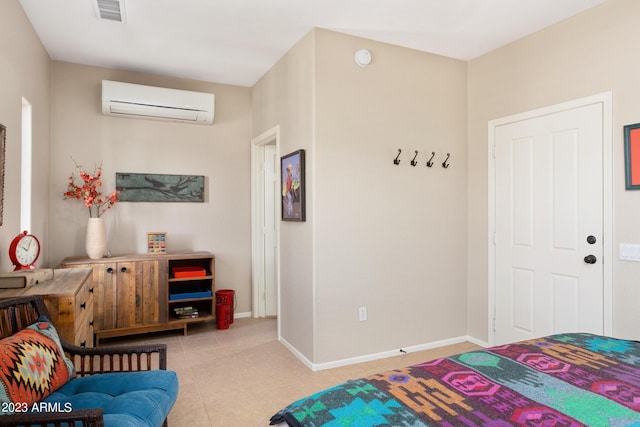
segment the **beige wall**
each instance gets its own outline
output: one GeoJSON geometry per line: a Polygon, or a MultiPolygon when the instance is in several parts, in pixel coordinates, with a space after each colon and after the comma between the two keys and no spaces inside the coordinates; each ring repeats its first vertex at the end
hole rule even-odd
{"type": "Polygon", "coordinates": [[[299,148],[307,149],[308,218],[305,224],[281,223],[281,259],[282,336],[315,365],[465,335],[466,331],[466,271],[459,266],[466,264],[466,188],[466,63],[459,61],[324,30],[315,30],[293,49],[254,87],[254,137],[280,123],[282,139],[281,155],[299,148]],[[353,60],[355,50],[369,48],[375,60],[368,68],[359,68],[353,60]],[[437,151],[436,166],[430,169],[424,165],[431,151],[437,151]],[[368,307],[368,321],[358,322],[358,307],[368,307]],[[409,154],[418,149],[420,166],[411,167],[409,154]],[[450,169],[443,169],[440,165],[447,151],[452,154],[450,169]],[[403,150],[401,166],[392,165],[398,148],[403,150]],[[304,130],[291,139],[291,128],[304,130]],[[304,64],[316,64],[313,71],[304,64]]]}
{"type": "Polygon", "coordinates": [[[433,342],[466,334],[466,271],[461,266],[466,264],[466,98],[466,62],[328,31],[316,29],[316,129],[315,262],[316,364],[433,342]],[[354,60],[354,53],[364,47],[372,53],[373,61],[367,68],[359,67],[354,60]],[[367,306],[368,321],[358,321],[358,309],[367,306]],[[419,150],[417,167],[409,166],[415,150],[419,150]],[[392,164],[398,149],[402,149],[400,166],[392,164]],[[436,155],[432,169],[425,166],[433,150],[436,155]],[[451,155],[449,169],[440,165],[449,151],[451,155]]]}
{"type": "Polygon", "coordinates": [[[9,242],[21,231],[20,217],[21,157],[22,132],[21,128],[22,114],[22,97],[26,98],[32,107],[32,145],[33,149],[32,210],[31,232],[40,238],[43,248],[37,266],[47,265],[50,256],[49,247],[49,225],[48,221],[49,203],[49,87],[49,58],[18,2],[13,0],[0,2],[0,50],[2,57],[0,64],[0,123],[7,128],[5,171],[4,206],[3,224],[0,228],[0,272],[12,270],[13,266],[8,257],[9,242]]]}
{"type": "Polygon", "coordinates": [[[51,248],[51,262],[54,266],[67,256],[84,255],[84,240],[88,214],[81,202],[74,200],[64,200],[62,196],[74,167],[71,157],[91,171],[95,164],[103,163],[104,191],[115,189],[115,172],[126,172],[205,175],[205,203],[144,203],[120,202],[103,216],[107,225],[108,248],[113,254],[142,253],[146,251],[146,232],[151,231],[167,231],[168,251],[210,251],[216,255],[216,285],[218,289],[227,288],[235,289],[238,300],[237,312],[251,312],[250,253],[250,159],[251,93],[249,88],[200,82],[140,73],[120,71],[53,61],[51,72],[51,225],[50,240],[56,244],[51,248]],[[214,124],[210,126],[104,116],[101,111],[101,83],[102,79],[212,93],[216,95],[214,124]]]}
{"type": "Polygon", "coordinates": [[[610,0],[604,4],[524,39],[471,61],[469,65],[469,171],[468,178],[469,282],[468,301],[469,307],[468,334],[483,340],[487,338],[487,123],[490,120],[607,91],[613,91],[613,163],[614,235],[609,237],[614,249],[613,270],[613,332],[615,336],[639,339],[640,312],[637,308],[640,292],[637,279],[640,274],[640,263],[619,261],[619,243],[624,242],[640,242],[638,215],[640,211],[640,192],[624,190],[623,125],[640,122],[640,104],[638,100],[640,61],[635,53],[640,35],[640,2],[633,0],[610,0]]]}
{"type": "Polygon", "coordinates": [[[253,123],[252,137],[256,137],[276,126],[280,128],[279,157],[299,149],[306,149],[306,183],[307,187],[306,208],[306,222],[280,222],[280,298],[281,336],[309,360],[313,360],[313,339],[314,335],[313,312],[313,227],[315,199],[313,188],[315,184],[314,132],[314,37],[313,31],[299,42],[267,73],[252,87],[253,123]]]}

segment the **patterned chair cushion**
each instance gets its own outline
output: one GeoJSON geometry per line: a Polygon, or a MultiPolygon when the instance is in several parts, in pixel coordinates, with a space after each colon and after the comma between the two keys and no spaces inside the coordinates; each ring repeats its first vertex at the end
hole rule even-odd
{"type": "Polygon", "coordinates": [[[75,372],[72,362],[65,356],[60,343],[57,332],[52,324],[46,318],[40,318],[37,322],[0,341],[0,402],[13,403],[23,405],[30,405],[46,397],[69,381],[75,372]]]}

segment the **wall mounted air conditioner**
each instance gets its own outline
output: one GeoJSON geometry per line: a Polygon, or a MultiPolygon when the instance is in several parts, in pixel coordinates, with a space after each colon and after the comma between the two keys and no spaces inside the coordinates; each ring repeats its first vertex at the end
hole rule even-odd
{"type": "Polygon", "coordinates": [[[201,124],[212,124],[214,116],[214,95],[212,94],[173,89],[102,80],[102,110],[104,115],[124,117],[187,122],[201,124]]]}

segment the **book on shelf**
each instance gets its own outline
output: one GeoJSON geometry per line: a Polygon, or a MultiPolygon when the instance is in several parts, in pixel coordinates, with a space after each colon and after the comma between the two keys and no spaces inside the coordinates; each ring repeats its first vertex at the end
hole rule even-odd
{"type": "Polygon", "coordinates": [[[182,314],[178,315],[179,320],[180,319],[195,318],[199,317],[198,311],[194,313],[190,314],[182,314]]]}
{"type": "Polygon", "coordinates": [[[52,280],[54,276],[54,270],[51,268],[40,268],[42,269],[22,270],[4,273],[0,273],[0,288],[6,289],[9,288],[22,288],[38,284],[47,281],[52,280]]]}
{"type": "Polygon", "coordinates": [[[199,312],[198,308],[193,306],[187,305],[183,306],[174,307],[173,310],[175,315],[180,319],[195,318],[199,316],[199,312]]]}
{"type": "Polygon", "coordinates": [[[198,313],[198,309],[196,308],[189,308],[187,309],[174,309],[174,313],[178,315],[183,315],[196,314],[198,313]]]}

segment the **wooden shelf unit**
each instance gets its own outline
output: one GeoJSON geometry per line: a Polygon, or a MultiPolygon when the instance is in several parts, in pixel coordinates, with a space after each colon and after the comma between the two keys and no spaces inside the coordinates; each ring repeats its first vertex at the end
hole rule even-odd
{"type": "Polygon", "coordinates": [[[99,343],[100,339],[175,329],[181,329],[187,335],[187,324],[214,319],[215,283],[215,256],[208,252],[186,252],[182,253],[153,254],[133,254],[93,260],[85,257],[70,257],[63,260],[60,267],[91,267],[94,292],[94,330],[96,347],[99,343]],[[210,292],[210,296],[201,298],[169,300],[173,292],[189,286],[198,286],[210,292]],[[180,278],[174,278],[172,272],[173,267],[199,267],[205,269],[206,276],[180,278]],[[198,318],[179,318],[173,313],[178,304],[188,304],[198,308],[198,318]]]}
{"type": "Polygon", "coordinates": [[[169,260],[168,271],[169,271],[168,288],[169,295],[167,312],[169,322],[190,322],[214,319],[215,281],[215,260],[213,256],[207,256],[195,258],[182,258],[169,260]],[[176,278],[173,273],[174,269],[180,267],[196,267],[204,270],[204,276],[180,277],[176,278]],[[189,318],[181,318],[175,313],[174,309],[183,307],[190,307],[197,310],[198,313],[197,317],[189,318]],[[171,299],[172,295],[181,293],[185,297],[178,299],[171,299]],[[205,296],[199,296],[203,292],[207,292],[211,295],[205,296]],[[190,290],[195,293],[194,297],[189,297],[190,290]]]}

